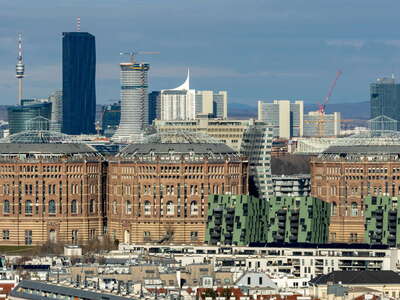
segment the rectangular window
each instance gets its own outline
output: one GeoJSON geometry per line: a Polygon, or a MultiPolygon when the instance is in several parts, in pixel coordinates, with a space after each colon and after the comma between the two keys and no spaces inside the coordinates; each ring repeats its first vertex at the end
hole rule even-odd
{"type": "Polygon", "coordinates": [[[72,242],[73,244],[77,244],[78,242],[78,232],[80,231],[76,230],[72,230],[72,242]]]}
{"type": "Polygon", "coordinates": [[[90,229],[89,232],[89,239],[95,239],[96,234],[96,230],[94,229],[90,229]]]}
{"type": "Polygon", "coordinates": [[[32,243],[32,230],[25,230],[25,245],[31,245],[32,243]]]}
{"type": "Polygon", "coordinates": [[[3,240],[9,240],[9,230],[3,230],[3,240]]]}

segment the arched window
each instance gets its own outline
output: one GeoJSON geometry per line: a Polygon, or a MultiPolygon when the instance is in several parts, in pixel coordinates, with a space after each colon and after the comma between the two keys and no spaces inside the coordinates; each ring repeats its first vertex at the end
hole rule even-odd
{"type": "Polygon", "coordinates": [[[192,201],[190,205],[190,214],[193,215],[198,215],[198,206],[196,201],[192,201]]]}
{"type": "Polygon", "coordinates": [[[117,214],[117,202],[115,201],[113,201],[112,208],[113,214],[117,214]]]}
{"type": "Polygon", "coordinates": [[[332,202],[331,207],[331,216],[336,216],[337,214],[337,206],[336,202],[332,202]]]}
{"type": "Polygon", "coordinates": [[[77,212],[77,200],[72,200],[71,205],[71,213],[76,214],[77,212]]]}
{"type": "Polygon", "coordinates": [[[132,206],[131,201],[127,200],[126,203],[125,207],[126,209],[126,214],[131,214],[132,210],[132,206]]]}
{"type": "Polygon", "coordinates": [[[150,201],[146,201],[144,205],[144,214],[147,215],[151,215],[151,205],[150,201]]]}
{"type": "Polygon", "coordinates": [[[25,213],[30,215],[31,213],[32,215],[32,202],[29,200],[28,199],[25,203],[25,213]]]}
{"type": "Polygon", "coordinates": [[[89,211],[90,213],[94,213],[95,211],[95,201],[93,198],[91,201],[90,199],[89,207],[89,211]]]}
{"type": "Polygon", "coordinates": [[[49,214],[55,214],[56,212],[56,205],[54,200],[50,200],[49,203],[49,205],[48,210],[49,214]]]}
{"type": "Polygon", "coordinates": [[[166,210],[167,215],[174,215],[174,205],[172,201],[168,201],[167,203],[166,210]]]}
{"type": "Polygon", "coordinates": [[[353,202],[351,205],[351,216],[358,216],[358,206],[356,202],[353,202]]]}
{"type": "Polygon", "coordinates": [[[5,214],[9,214],[10,212],[10,204],[9,200],[4,200],[3,209],[3,213],[5,214]]]}

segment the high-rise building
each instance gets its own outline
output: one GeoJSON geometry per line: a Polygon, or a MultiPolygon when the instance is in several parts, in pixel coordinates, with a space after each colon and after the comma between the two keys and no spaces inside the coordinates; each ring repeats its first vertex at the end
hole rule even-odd
{"type": "Polygon", "coordinates": [[[63,52],[63,113],[62,132],[68,134],[90,134],[95,133],[96,96],[95,89],[96,55],[95,44],[95,37],[89,33],[85,32],[64,32],[62,40],[63,52]]]}
{"type": "Polygon", "coordinates": [[[118,102],[113,104],[109,105],[103,107],[102,122],[102,129],[103,133],[106,137],[110,137],[114,135],[120,123],[121,113],[121,106],[120,102],[118,102]]]}
{"type": "MultiPolygon", "coordinates": [[[[376,83],[372,83],[370,86],[370,103],[371,119],[381,116],[385,116],[395,120],[400,121],[400,84],[396,84],[394,78],[378,78],[376,83]]],[[[399,127],[396,128],[399,130],[399,127]]],[[[396,125],[399,126],[399,124],[396,125]]]]}
{"type": "Polygon", "coordinates": [[[63,116],[62,114],[63,110],[62,95],[62,91],[55,91],[54,93],[49,96],[48,101],[51,102],[52,106],[51,113],[50,130],[52,131],[61,132],[62,126],[63,116]]]}
{"type": "Polygon", "coordinates": [[[303,120],[304,108],[303,101],[296,101],[292,103],[288,100],[274,100],[271,104],[263,101],[258,101],[258,119],[265,122],[269,124],[273,127],[274,137],[284,138],[288,139],[292,137],[299,137],[303,136],[303,120]]]}
{"type": "Polygon", "coordinates": [[[161,102],[161,120],[190,120],[195,119],[196,115],[196,107],[195,100],[196,102],[195,90],[190,89],[190,76],[188,71],[187,77],[184,83],[177,88],[165,90],[161,90],[160,98],[161,102]]]}
{"type": "Polygon", "coordinates": [[[272,195],[273,191],[271,175],[271,152],[273,133],[270,126],[263,124],[256,124],[254,123],[249,125],[245,132],[244,130],[241,148],[240,152],[248,158],[249,168],[249,190],[250,194],[265,200],[272,195]]]}
{"type": "Polygon", "coordinates": [[[341,123],[341,116],[340,112],[335,112],[331,114],[326,114],[325,112],[322,116],[319,111],[314,111],[304,115],[303,124],[304,122],[303,131],[303,137],[335,137],[340,135],[341,123]]]}
{"type": "Polygon", "coordinates": [[[139,63],[134,61],[130,62],[120,63],[121,96],[121,117],[119,126],[113,137],[114,140],[121,141],[131,141],[142,137],[144,130],[148,125],[148,72],[150,65],[146,63],[139,63]]]}
{"type": "Polygon", "coordinates": [[[149,119],[148,124],[151,125],[155,119],[160,119],[161,101],[161,92],[159,91],[154,91],[150,93],[149,94],[149,106],[148,104],[149,110],[149,119]]]}
{"type": "Polygon", "coordinates": [[[15,134],[23,131],[30,130],[49,130],[52,109],[52,105],[50,102],[33,99],[21,99],[21,105],[17,106],[12,106],[8,108],[8,114],[9,128],[10,134],[15,134]]]}
{"type": "Polygon", "coordinates": [[[196,91],[196,115],[201,114],[209,114],[215,118],[225,119],[228,117],[227,112],[227,105],[228,99],[226,91],[219,91],[218,93],[211,91],[196,91]]]}

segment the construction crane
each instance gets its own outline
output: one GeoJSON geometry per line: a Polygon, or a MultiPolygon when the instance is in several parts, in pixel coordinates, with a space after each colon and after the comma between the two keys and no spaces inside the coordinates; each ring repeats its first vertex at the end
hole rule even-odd
{"type": "Polygon", "coordinates": [[[319,107],[318,110],[320,113],[320,114],[324,114],[326,106],[329,101],[338,80],[342,74],[342,71],[340,70],[339,69],[336,73],[335,79],[333,81],[325,98],[323,103],[322,104],[318,104],[319,107]]]}
{"type": "Polygon", "coordinates": [[[160,54],[160,52],[156,52],[142,51],[132,51],[130,52],[120,52],[120,55],[125,55],[129,56],[132,64],[136,63],[136,59],[135,59],[137,55],[151,55],[160,54]]]}
{"type": "Polygon", "coordinates": [[[324,125],[325,121],[324,118],[325,114],[326,106],[328,103],[338,80],[342,74],[342,70],[338,70],[334,79],[330,86],[330,87],[326,96],[323,103],[322,104],[318,104],[318,108],[319,118],[316,122],[317,122],[318,133],[319,137],[325,136],[324,135],[324,125]]]}

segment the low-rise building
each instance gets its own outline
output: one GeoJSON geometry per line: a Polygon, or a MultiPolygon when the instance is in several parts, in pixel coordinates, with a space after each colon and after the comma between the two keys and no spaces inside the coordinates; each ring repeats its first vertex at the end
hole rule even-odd
{"type": "Polygon", "coordinates": [[[335,271],[328,274],[321,275],[315,278],[310,281],[310,291],[313,296],[323,299],[329,299],[329,294],[334,294],[334,285],[339,285],[345,288],[367,288],[372,289],[382,296],[389,297],[393,299],[400,299],[400,276],[398,273],[391,271],[335,271]]]}
{"type": "Polygon", "coordinates": [[[310,175],[306,174],[301,174],[297,175],[278,175],[272,176],[273,192],[275,196],[309,196],[311,192],[311,188],[310,175]]]}

